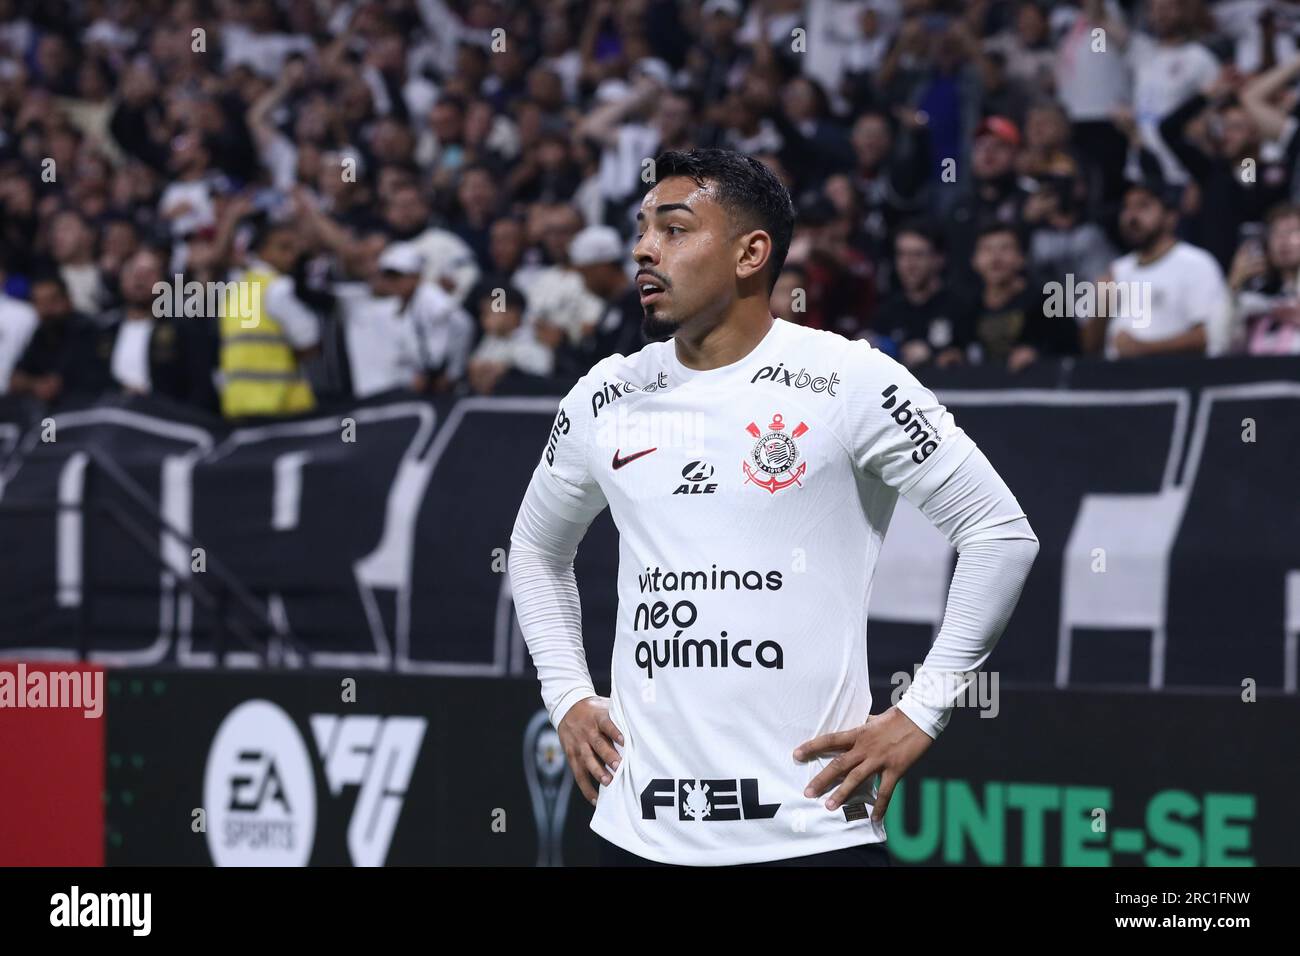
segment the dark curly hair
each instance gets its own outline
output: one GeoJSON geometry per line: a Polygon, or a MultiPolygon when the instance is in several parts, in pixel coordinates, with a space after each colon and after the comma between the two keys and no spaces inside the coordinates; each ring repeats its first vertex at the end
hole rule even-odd
{"type": "Polygon", "coordinates": [[[774,287],[787,257],[794,226],[795,212],[791,197],[787,189],[767,166],[753,157],[731,150],[711,148],[699,148],[686,151],[666,151],[655,159],[655,171],[658,182],[677,175],[691,178],[702,187],[712,183],[719,205],[728,213],[738,233],[759,228],[768,233],[772,241],[772,251],[767,267],[769,294],[774,287]]]}

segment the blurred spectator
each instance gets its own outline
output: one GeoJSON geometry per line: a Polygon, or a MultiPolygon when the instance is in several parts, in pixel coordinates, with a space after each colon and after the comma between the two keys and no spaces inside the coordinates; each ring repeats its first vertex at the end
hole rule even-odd
{"type": "Polygon", "coordinates": [[[643,183],[644,164],[655,155],[670,149],[690,148],[689,102],[665,89],[666,76],[657,66],[641,64],[631,86],[619,80],[606,80],[596,91],[596,108],[582,118],[577,128],[577,135],[593,142],[600,150],[599,178],[606,207],[606,219],[625,227],[627,209],[643,183]]]}
{"type": "Polygon", "coordinates": [[[879,344],[910,368],[916,368],[932,361],[940,367],[962,363],[966,344],[964,325],[958,322],[960,307],[950,292],[944,277],[946,265],[942,234],[933,224],[913,220],[899,228],[894,240],[894,273],[897,281],[895,291],[881,306],[874,325],[875,336],[888,341],[879,344]]]}
{"type": "Polygon", "coordinates": [[[57,273],[36,277],[31,286],[32,303],[39,321],[10,379],[9,392],[15,395],[31,395],[43,402],[51,403],[68,396],[91,397],[100,393],[109,383],[108,357],[98,347],[100,343],[96,327],[90,319],[74,310],[65,282],[57,273]]]}
{"type": "Polygon", "coordinates": [[[122,308],[109,312],[96,332],[96,338],[104,340],[99,352],[109,352],[109,370],[115,387],[136,395],[155,394],[214,413],[219,409],[214,380],[217,352],[217,335],[207,317],[158,315],[155,306],[161,296],[171,297],[170,288],[157,289],[164,281],[164,262],[159,252],[141,248],[124,262],[121,273],[122,308]]]}
{"type": "MultiPolygon", "coordinates": [[[[926,115],[935,177],[942,182],[954,171],[948,166],[954,159],[964,171],[968,157],[973,158],[967,144],[971,129],[977,129],[980,106],[979,43],[966,23],[955,18],[935,30],[937,25],[933,17],[922,31],[921,49],[927,52],[910,98],[917,109],[926,115]],[[927,30],[933,33],[932,37],[924,37],[927,30]]],[[[952,190],[941,190],[939,194],[945,207],[952,190]]],[[[956,180],[964,186],[969,186],[969,178],[963,173],[956,180]]],[[[910,20],[904,23],[904,30],[908,29],[910,20]]],[[[1015,146],[1020,145],[1017,132],[1015,146]]]]}
{"type": "Polygon", "coordinates": [[[1018,125],[1023,125],[1031,99],[1030,89],[1020,80],[1010,78],[1007,73],[1006,56],[1001,51],[986,49],[980,58],[980,71],[982,87],[982,109],[988,115],[1002,115],[1018,125]]]}
{"type": "Polygon", "coordinates": [[[1014,24],[1008,29],[985,41],[984,49],[1000,52],[1004,58],[1008,80],[1028,85],[1032,89],[1050,93],[1054,84],[1054,67],[1057,54],[1050,41],[1048,18],[1041,5],[1033,0],[1023,0],[1015,5],[1014,24]]]}
{"type": "Polygon", "coordinates": [[[752,57],[749,48],[736,42],[742,7],[739,0],[705,0],[700,9],[701,31],[700,42],[693,45],[687,55],[685,68],[692,84],[707,103],[720,100],[736,83],[743,67],[752,57]]]}
{"type": "Polygon", "coordinates": [[[1015,224],[1021,220],[1023,205],[1029,193],[1016,171],[1021,144],[1020,131],[1008,118],[992,115],[982,120],[976,128],[971,160],[970,187],[950,212],[953,223],[951,248],[954,264],[961,274],[968,276],[976,235],[982,224],[993,222],[1015,224]]]}
{"type": "Polygon", "coordinates": [[[485,165],[475,164],[466,167],[461,171],[457,188],[457,211],[450,228],[473,252],[476,262],[480,265],[488,261],[489,234],[494,216],[497,210],[498,200],[492,171],[485,165]]]}
{"type": "MultiPolygon", "coordinates": [[[[848,240],[857,219],[851,201],[841,196],[842,207],[826,195],[812,194],[800,204],[796,227],[788,254],[788,260],[802,267],[807,279],[807,313],[803,323],[814,328],[833,330],[850,338],[860,337],[866,330],[875,306],[874,272],[870,259],[848,240]]],[[[842,188],[852,196],[846,180],[842,188]]]]}
{"type": "Polygon", "coordinates": [[[1081,166],[1074,156],[1070,127],[1064,110],[1052,100],[1037,100],[1027,112],[1024,130],[1024,142],[1016,161],[1017,172],[1025,177],[1032,178],[1048,174],[1065,163],[1074,163],[1077,167],[1081,166]]]}
{"type": "Polygon", "coordinates": [[[1256,237],[1247,237],[1235,256],[1228,279],[1229,286],[1234,295],[1233,312],[1233,329],[1229,344],[1231,350],[1256,355],[1300,354],[1300,294],[1297,289],[1300,267],[1300,207],[1288,204],[1273,208],[1267,216],[1265,242],[1256,237]]]}
{"type": "Polygon", "coordinates": [[[1157,181],[1132,185],[1124,196],[1120,225],[1123,238],[1134,251],[1116,260],[1103,278],[1097,298],[1098,313],[1090,318],[1083,332],[1087,351],[1104,351],[1107,358],[1129,358],[1180,353],[1221,354],[1227,349],[1229,310],[1228,289],[1219,266],[1209,252],[1176,239],[1178,189],[1157,181]],[[1115,288],[1119,310],[1109,315],[1110,289],[1115,288]]]}
{"type": "Polygon", "coordinates": [[[1129,106],[1134,76],[1123,48],[1127,32],[1122,11],[1115,0],[1082,0],[1077,9],[1058,7],[1056,19],[1063,31],[1056,48],[1055,75],[1057,96],[1072,125],[1072,139],[1101,178],[1104,198],[1116,201],[1122,188],[1121,176],[1127,150],[1126,137],[1110,122],[1117,109],[1129,106]]]}
{"type": "Polygon", "coordinates": [[[300,363],[319,349],[320,331],[318,316],[302,302],[295,290],[293,276],[305,249],[293,224],[264,222],[251,247],[254,256],[248,268],[237,276],[238,292],[229,296],[220,321],[221,409],[226,418],[293,414],[311,411],[315,406],[315,395],[300,363]],[[243,305],[252,303],[251,315],[243,305]]]}
{"type": "Polygon", "coordinates": [[[444,289],[421,280],[424,264],[417,249],[408,243],[389,244],[377,257],[366,283],[344,283],[335,287],[343,324],[353,394],[361,399],[392,390],[444,392],[464,373],[473,331],[472,319],[444,289]]]}
{"type": "Polygon", "coordinates": [[[1115,251],[1104,231],[1097,223],[1084,220],[1085,187],[1077,174],[1077,166],[1067,157],[1061,157],[1054,165],[1044,169],[1036,181],[1037,188],[1026,201],[1023,211],[1025,223],[1031,227],[1029,266],[1031,274],[1038,279],[1064,281],[1067,275],[1090,281],[1100,277],[1115,257],[1115,251]]]}
{"type": "Polygon", "coordinates": [[[0,169],[0,257],[0,261],[11,274],[30,275],[37,259],[31,238],[38,233],[40,221],[37,214],[35,190],[31,180],[25,177],[21,163],[13,162],[0,169]]]}
{"type": "MultiPolygon", "coordinates": [[[[36,311],[27,303],[0,292],[0,395],[7,393],[15,366],[23,355],[39,321],[36,311]]],[[[4,274],[0,273],[0,288],[3,287],[4,274]]]]}
{"type": "MultiPolygon", "coordinates": [[[[771,308],[784,318],[905,349],[906,362],[992,359],[1002,348],[968,350],[952,301],[969,284],[993,297],[976,310],[1013,311],[1045,281],[1093,281],[1121,233],[1120,206],[1130,180],[1183,181],[1180,235],[1234,272],[1234,320],[1208,323],[1203,301],[1176,291],[1157,331],[1111,324],[1125,351],[1137,342],[1209,333],[1209,353],[1289,351],[1287,217],[1269,221],[1266,253],[1258,247],[1267,210],[1300,196],[1300,14],[1277,0],[714,0],[563,0],[537,5],[478,2],[306,3],[290,0],[163,4],[24,4],[0,3],[0,263],[10,299],[0,299],[0,385],[7,387],[35,320],[22,308],[38,278],[57,273],[81,322],[51,326],[41,337],[48,358],[54,339],[85,337],[39,389],[49,395],[94,393],[119,381],[204,406],[190,387],[188,324],[165,362],[166,318],[143,319],[124,286],[155,251],[167,282],[215,289],[252,272],[269,291],[267,329],[231,327],[224,355],[227,397],[260,393],[244,410],[287,415],[414,376],[435,390],[546,390],[538,375],[571,375],[607,351],[635,348],[640,326],[616,262],[572,260],[569,246],[585,226],[609,228],[630,249],[634,210],[663,149],[723,145],[760,158],[790,188],[803,215],[771,308]],[[476,372],[436,333],[429,356],[351,385],[348,338],[372,318],[379,329],[414,330],[440,289],[465,308],[479,336],[484,298],[499,304],[476,372]],[[1029,237],[1022,289],[1003,305],[972,270],[977,231],[993,220],[1029,237]],[[376,272],[376,258],[391,244],[412,245],[423,269],[418,283],[403,271],[376,272]],[[944,249],[902,225],[915,217],[940,223],[944,249]],[[522,316],[503,314],[498,289],[525,296],[522,316]],[[934,259],[907,276],[892,275],[927,249],[934,259]],[[195,23],[206,29],[207,52],[192,50],[195,23]],[[493,45],[498,25],[511,42],[493,45]]],[[[1133,268],[1159,270],[1166,259],[1147,250],[1133,268]]],[[[193,330],[220,324],[205,306],[193,330]]],[[[42,282],[46,312],[59,291],[42,282]]]]}
{"type": "Polygon", "coordinates": [[[1223,76],[1204,91],[1194,94],[1161,121],[1159,129],[1165,143],[1199,185],[1199,207],[1186,232],[1189,240],[1213,254],[1223,269],[1228,268],[1239,241],[1242,224],[1261,222],[1267,210],[1287,198],[1288,174],[1281,161],[1269,162],[1261,154],[1259,133],[1250,115],[1232,96],[1232,79],[1223,76]],[[1208,110],[1211,114],[1204,144],[1192,140],[1189,129],[1196,118],[1208,110]]]}
{"type": "MultiPolygon", "coordinates": [[[[1212,53],[1196,40],[1197,28],[1193,0],[1148,0],[1147,17],[1150,33],[1135,33],[1128,36],[1128,54],[1134,77],[1133,106],[1145,146],[1157,156],[1161,165],[1161,174],[1166,181],[1176,184],[1185,183],[1188,174],[1162,139],[1158,130],[1161,120],[1188,97],[1211,84],[1221,69],[1212,53]]],[[[1110,37],[1123,43],[1126,33],[1120,29],[1110,37]]]]}
{"type": "Polygon", "coordinates": [[[851,144],[855,160],[851,175],[851,182],[859,197],[864,252],[885,260],[890,253],[889,242],[892,232],[905,217],[916,212],[922,204],[927,179],[925,161],[928,151],[928,137],[923,116],[913,111],[904,111],[904,121],[898,123],[899,133],[895,134],[895,120],[883,111],[871,111],[860,115],[852,127],[851,144]]]}
{"type": "Polygon", "coordinates": [[[1046,293],[1042,287],[1031,284],[1026,274],[1022,237],[1014,226],[995,222],[981,229],[975,244],[973,265],[981,284],[978,296],[960,321],[973,346],[979,348],[983,360],[1003,364],[1012,372],[1019,371],[1044,356],[1064,356],[1078,353],[1078,330],[1073,319],[1065,315],[1052,316],[1045,306],[1046,293]]]}
{"type": "Polygon", "coordinates": [[[780,94],[780,107],[769,114],[783,143],[778,153],[783,165],[794,175],[794,193],[798,193],[815,187],[830,175],[852,169],[855,159],[846,131],[830,115],[826,94],[814,80],[806,76],[797,76],[786,83],[780,94]]]}
{"type": "Polygon", "coordinates": [[[482,336],[470,357],[468,365],[468,383],[476,394],[492,394],[506,375],[545,376],[552,373],[555,358],[550,349],[539,341],[523,323],[525,302],[521,292],[508,286],[480,299],[478,315],[482,336]]]}
{"type": "Polygon", "coordinates": [[[176,137],[172,143],[169,167],[174,177],[163,192],[159,204],[159,215],[169,223],[173,238],[183,239],[200,230],[215,225],[215,193],[222,188],[218,178],[210,168],[211,148],[197,133],[188,132],[176,137]]]}
{"type": "Polygon", "coordinates": [[[440,285],[461,303],[478,279],[479,271],[472,249],[464,240],[449,230],[429,224],[431,211],[421,191],[413,184],[402,184],[395,188],[386,201],[384,217],[390,236],[396,240],[409,242],[418,252],[424,263],[423,280],[440,285]]]}
{"type": "Polygon", "coordinates": [[[536,147],[528,152],[509,177],[506,185],[513,199],[524,202],[556,203],[572,200],[582,183],[582,170],[570,145],[568,131],[563,125],[544,130],[538,137],[536,147]]]}
{"type": "Polygon", "coordinates": [[[580,216],[571,206],[557,205],[539,208],[537,216],[537,230],[540,235],[540,244],[549,264],[530,276],[524,292],[527,298],[526,323],[539,341],[553,351],[564,343],[575,347],[598,324],[605,310],[602,302],[586,288],[581,275],[571,267],[569,256],[573,241],[583,226],[580,216]]]}
{"type": "Polygon", "coordinates": [[[476,304],[485,292],[509,284],[521,290],[526,290],[537,275],[545,268],[540,261],[540,256],[528,243],[528,225],[520,218],[506,215],[496,219],[492,224],[488,239],[488,258],[485,271],[471,293],[467,301],[476,304]],[[528,261],[531,256],[538,261],[528,261]]]}
{"type": "Polygon", "coordinates": [[[630,354],[640,349],[646,342],[641,332],[643,314],[639,293],[628,274],[629,251],[616,229],[608,226],[587,226],[575,236],[570,247],[570,263],[581,277],[588,292],[602,304],[602,313],[592,326],[585,328],[576,343],[562,342],[556,353],[556,373],[567,377],[584,375],[598,360],[615,353],[630,354]]]}
{"type": "MultiPolygon", "coordinates": [[[[822,82],[828,84],[828,89],[836,90],[842,88],[852,102],[860,106],[873,97],[872,88],[875,78],[887,55],[893,38],[893,33],[886,10],[896,5],[878,0],[858,5],[856,24],[843,24],[841,7],[832,1],[816,4],[814,9],[825,10],[829,29],[841,28],[845,35],[844,48],[839,67],[841,83],[837,87],[833,69],[821,75],[822,82]]],[[[817,65],[809,63],[809,67],[815,69],[817,65]]]]}
{"type": "Polygon", "coordinates": [[[74,309],[88,316],[95,315],[105,303],[106,295],[100,272],[95,260],[95,236],[81,215],[71,210],[63,210],[55,215],[51,221],[50,247],[52,256],[67,289],[74,309]]]}
{"type": "Polygon", "coordinates": [[[776,318],[800,325],[804,324],[806,313],[806,293],[807,277],[803,267],[787,260],[773,289],[770,304],[771,312],[776,318]]]}
{"type": "Polygon", "coordinates": [[[1275,3],[1268,0],[1221,0],[1211,6],[1209,10],[1219,31],[1232,43],[1234,65],[1239,72],[1248,73],[1267,68],[1294,57],[1297,51],[1296,37],[1290,32],[1295,29],[1297,11],[1293,4],[1275,3]]]}

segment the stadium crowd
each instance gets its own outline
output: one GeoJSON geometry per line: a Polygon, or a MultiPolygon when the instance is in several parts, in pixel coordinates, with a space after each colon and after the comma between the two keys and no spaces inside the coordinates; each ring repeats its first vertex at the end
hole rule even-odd
{"type": "Polygon", "coordinates": [[[637,205],[660,152],[706,145],[743,151],[770,165],[796,197],[797,227],[771,306],[782,319],[868,339],[909,365],[1002,364],[1014,372],[1044,358],[1092,353],[1110,361],[1167,354],[1300,354],[1300,175],[1300,4],[1278,0],[1082,0],[531,0],[0,0],[0,390],[50,403],[111,392],[152,393],[232,417],[304,413],[327,400],[403,390],[486,394],[546,387],[644,343],[631,257],[637,205]]]}

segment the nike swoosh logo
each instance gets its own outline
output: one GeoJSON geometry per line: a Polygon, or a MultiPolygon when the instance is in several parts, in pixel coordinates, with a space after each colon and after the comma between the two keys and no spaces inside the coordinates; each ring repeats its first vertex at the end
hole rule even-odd
{"type": "Polygon", "coordinates": [[[652,448],[635,453],[620,459],[618,449],[614,454],[612,464],[613,469],[617,470],[630,463],[657,450],[657,448],[652,448]]]}

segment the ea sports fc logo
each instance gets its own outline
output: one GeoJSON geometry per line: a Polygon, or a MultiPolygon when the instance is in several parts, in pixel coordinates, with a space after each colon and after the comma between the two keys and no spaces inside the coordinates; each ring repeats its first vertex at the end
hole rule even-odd
{"type": "Polygon", "coordinates": [[[788,433],[782,416],[778,412],[769,424],[767,433],[763,433],[753,421],[748,424],[745,429],[758,440],[749,454],[749,460],[742,461],[742,467],[746,477],[746,484],[753,484],[766,490],[771,494],[795,484],[802,486],[801,480],[807,472],[807,461],[799,462],[800,452],[795,439],[801,437],[810,428],[802,421],[788,433]]]}

